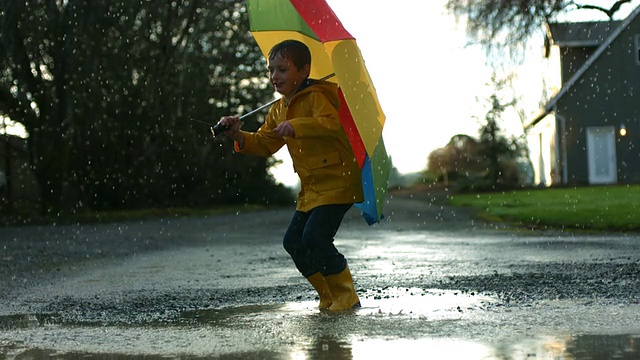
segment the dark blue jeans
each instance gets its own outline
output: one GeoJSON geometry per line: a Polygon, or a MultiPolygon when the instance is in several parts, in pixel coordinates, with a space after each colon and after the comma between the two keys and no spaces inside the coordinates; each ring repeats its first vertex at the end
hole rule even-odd
{"type": "Polygon", "coordinates": [[[347,264],[346,260],[334,245],[334,238],[347,211],[351,208],[352,204],[321,205],[308,212],[295,211],[283,240],[283,245],[285,249],[291,256],[298,270],[304,277],[308,277],[320,271],[325,276],[342,272],[347,264]]]}

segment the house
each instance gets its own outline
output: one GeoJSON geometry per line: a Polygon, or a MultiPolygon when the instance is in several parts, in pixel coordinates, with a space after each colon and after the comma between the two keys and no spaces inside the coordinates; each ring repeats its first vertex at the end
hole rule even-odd
{"type": "Polygon", "coordinates": [[[567,23],[548,24],[548,46],[559,48],[560,88],[538,115],[525,126],[536,184],[548,186],[555,185],[621,184],[640,183],[640,6],[623,21],[567,23]]]}

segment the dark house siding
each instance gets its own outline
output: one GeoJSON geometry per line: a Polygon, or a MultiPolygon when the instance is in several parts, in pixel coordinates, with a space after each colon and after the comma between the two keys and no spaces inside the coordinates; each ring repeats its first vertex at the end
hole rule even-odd
{"type": "MultiPolygon", "coordinates": [[[[640,20],[638,18],[623,31],[581,76],[563,97],[558,99],[556,111],[566,121],[567,157],[567,184],[585,184],[589,182],[587,144],[587,127],[595,127],[610,126],[615,128],[615,143],[618,183],[640,183],[640,69],[636,57],[636,37],[640,32],[640,20]],[[628,132],[627,136],[620,136],[618,132],[623,123],[628,132]]],[[[574,55],[577,60],[581,51],[576,51],[574,55]]],[[[565,70],[563,65],[563,76],[565,70]]]]}
{"type": "Polygon", "coordinates": [[[560,55],[561,57],[561,82],[564,83],[574,75],[581,67],[586,61],[589,56],[594,52],[595,48],[591,47],[578,47],[576,48],[563,48],[560,55]]]}

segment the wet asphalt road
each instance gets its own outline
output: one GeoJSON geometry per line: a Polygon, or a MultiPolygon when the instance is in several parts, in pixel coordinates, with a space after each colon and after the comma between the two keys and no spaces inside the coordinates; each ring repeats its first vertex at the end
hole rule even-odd
{"type": "Polygon", "coordinates": [[[466,210],[441,206],[440,195],[424,192],[390,195],[384,223],[368,227],[355,209],[348,214],[335,242],[349,260],[363,309],[335,315],[315,310],[315,293],[297,271],[279,243],[293,209],[246,212],[211,217],[158,219],[115,224],[0,228],[0,355],[9,358],[113,358],[332,359],[387,358],[401,353],[403,358],[521,359],[541,358],[640,359],[640,234],[595,234],[521,229],[479,222],[466,210]]]}

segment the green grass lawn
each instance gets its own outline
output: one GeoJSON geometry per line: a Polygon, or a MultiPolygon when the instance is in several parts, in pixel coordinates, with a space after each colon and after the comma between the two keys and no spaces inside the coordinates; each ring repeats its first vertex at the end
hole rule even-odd
{"type": "Polygon", "coordinates": [[[619,231],[640,231],[640,185],[621,185],[619,186],[591,186],[587,187],[534,189],[507,191],[498,193],[458,194],[451,197],[451,204],[455,206],[468,206],[478,210],[478,214],[487,220],[505,220],[529,226],[544,227],[585,229],[619,231]]]}

